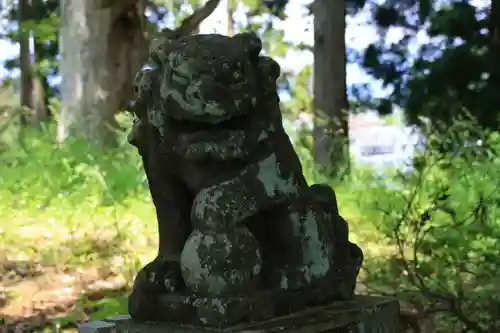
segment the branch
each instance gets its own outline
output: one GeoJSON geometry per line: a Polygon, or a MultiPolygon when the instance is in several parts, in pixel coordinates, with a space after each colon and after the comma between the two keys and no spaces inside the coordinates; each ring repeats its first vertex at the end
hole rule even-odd
{"type": "Polygon", "coordinates": [[[196,31],[203,20],[210,16],[220,3],[220,0],[208,0],[203,7],[195,10],[194,13],[185,19],[183,21],[180,27],[179,27],[174,30],[169,30],[165,31],[168,39],[173,39],[189,35],[196,31]]]}

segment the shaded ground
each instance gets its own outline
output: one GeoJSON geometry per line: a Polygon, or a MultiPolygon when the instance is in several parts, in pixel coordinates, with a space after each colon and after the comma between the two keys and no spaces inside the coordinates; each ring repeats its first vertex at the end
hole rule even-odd
{"type": "Polygon", "coordinates": [[[0,325],[0,333],[32,332],[38,328],[49,327],[58,322],[63,326],[71,325],[73,320],[78,322],[87,320],[91,310],[88,305],[89,301],[94,301],[126,292],[126,285],[123,277],[112,275],[104,276],[97,268],[88,268],[62,272],[50,267],[44,267],[30,262],[0,262],[0,301],[0,317],[3,322],[0,325]]]}

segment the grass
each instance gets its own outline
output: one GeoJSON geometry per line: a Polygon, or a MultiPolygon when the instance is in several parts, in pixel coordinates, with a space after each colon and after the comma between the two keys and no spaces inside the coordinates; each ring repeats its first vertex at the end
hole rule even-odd
{"type": "MultiPolygon", "coordinates": [[[[20,303],[31,295],[22,291],[25,281],[35,281],[40,276],[52,276],[53,281],[65,276],[73,277],[86,270],[97,270],[96,280],[108,281],[112,278],[121,277],[124,282],[117,287],[118,293],[110,297],[101,292],[100,297],[89,296],[88,290],[80,291],[62,314],[52,316],[63,328],[75,321],[93,319],[123,311],[123,293],[130,285],[137,270],[155,256],[157,240],[156,218],[140,159],[133,147],[126,144],[111,152],[103,153],[83,142],[70,142],[62,147],[50,141],[53,133],[49,130],[45,133],[27,133],[22,145],[12,144],[3,148],[0,156],[0,249],[0,275],[9,278],[0,281],[0,316],[8,317],[11,322],[27,315],[9,309],[9,304],[20,303]],[[28,267],[24,275],[18,272],[22,264],[28,267]],[[4,307],[1,306],[2,284],[4,289],[4,307]]],[[[360,211],[359,190],[353,190],[352,184],[342,184],[336,187],[341,213],[350,223],[352,241],[362,245],[368,254],[376,254],[382,250],[370,219],[360,211]]],[[[54,288],[69,288],[67,283],[53,283],[54,288]]]]}

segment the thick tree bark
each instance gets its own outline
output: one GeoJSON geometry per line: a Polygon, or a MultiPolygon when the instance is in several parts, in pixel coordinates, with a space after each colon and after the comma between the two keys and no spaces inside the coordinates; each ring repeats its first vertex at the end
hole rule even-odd
{"type": "MultiPolygon", "coordinates": [[[[33,118],[33,124],[36,126],[40,126],[42,123],[51,119],[51,115],[49,110],[47,106],[48,104],[48,100],[46,94],[47,78],[41,75],[41,74],[34,70],[33,73],[33,109],[34,113],[33,118]]],[[[40,63],[42,59],[41,60],[39,54],[40,52],[41,44],[37,43],[35,35],[34,55],[35,63],[40,63]]]]}
{"type": "Polygon", "coordinates": [[[349,166],[348,133],[348,103],[346,91],[346,58],[345,35],[345,0],[316,0],[313,5],[314,19],[314,100],[315,124],[313,133],[314,139],[314,157],[319,166],[336,177],[349,166]]]}
{"type": "Polygon", "coordinates": [[[33,112],[31,121],[32,121],[33,126],[37,128],[41,128],[42,123],[48,120],[50,117],[46,103],[45,94],[45,89],[43,83],[43,78],[35,72],[33,75],[33,95],[32,99],[33,103],[33,112]]]}
{"type": "MultiPolygon", "coordinates": [[[[147,0],[87,0],[83,1],[61,0],[61,22],[60,40],[61,106],[58,127],[58,141],[62,142],[68,137],[82,137],[105,146],[115,144],[114,130],[118,128],[115,116],[117,112],[127,107],[130,100],[134,98],[132,86],[134,76],[148,57],[149,43],[144,34],[144,5],[147,0]]],[[[160,38],[174,38],[193,33],[202,21],[214,11],[221,0],[208,0],[204,6],[197,10],[183,22],[179,28],[165,31],[160,38]]]]}
{"type": "Polygon", "coordinates": [[[31,110],[31,113],[23,113],[22,118],[22,123],[26,125],[29,124],[39,128],[42,122],[48,119],[48,112],[45,99],[45,91],[43,86],[42,79],[35,70],[32,61],[32,57],[36,58],[36,41],[35,48],[32,53],[30,49],[30,31],[26,30],[25,23],[30,20],[34,19],[36,7],[34,7],[32,1],[28,0],[19,0],[19,22],[21,27],[19,35],[20,57],[21,85],[20,93],[21,99],[21,105],[31,110]]]}
{"type": "Polygon", "coordinates": [[[60,36],[61,110],[58,127],[58,140],[62,141],[69,136],[86,138],[92,141],[106,146],[115,144],[114,130],[118,127],[114,116],[120,109],[124,108],[132,97],[132,80],[147,55],[147,47],[143,33],[143,16],[142,1],[119,1],[104,3],[98,0],[75,1],[71,0],[61,0],[61,18],[62,24],[60,36]]]}

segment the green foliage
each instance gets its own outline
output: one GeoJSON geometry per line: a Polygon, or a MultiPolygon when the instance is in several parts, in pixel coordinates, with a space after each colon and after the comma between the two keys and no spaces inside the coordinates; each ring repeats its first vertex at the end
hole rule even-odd
{"type": "Polygon", "coordinates": [[[384,237],[386,246],[394,249],[391,257],[385,256],[370,262],[366,267],[370,273],[365,283],[377,292],[395,294],[402,300],[411,304],[421,312],[422,317],[433,316],[438,324],[438,332],[470,332],[483,333],[500,331],[500,319],[497,314],[500,303],[500,286],[497,277],[500,272],[500,259],[498,250],[500,235],[500,191],[500,171],[499,167],[500,135],[496,132],[484,131],[480,133],[482,141],[480,146],[470,146],[471,140],[478,137],[478,126],[467,119],[456,122],[445,131],[441,128],[436,132],[434,126],[427,125],[428,148],[415,160],[416,172],[405,175],[393,175],[391,179],[392,186],[375,186],[361,194],[365,211],[373,216],[378,216],[377,228],[384,237]]]}
{"type": "MultiPolygon", "coordinates": [[[[451,1],[444,4],[427,0],[416,0],[398,1],[386,0],[381,3],[370,3],[366,5],[373,11],[373,20],[381,31],[380,38],[365,50],[360,60],[364,68],[377,79],[381,79],[385,85],[392,85],[395,91],[390,95],[389,101],[403,107],[408,114],[408,120],[413,123],[418,123],[420,116],[425,116],[435,121],[443,121],[449,124],[464,108],[471,112],[482,126],[494,128],[498,125],[499,117],[500,96],[497,92],[500,88],[500,40],[496,37],[500,28],[499,23],[500,8],[498,0],[485,3],[480,7],[476,1],[451,1]],[[399,28],[404,34],[398,42],[387,43],[386,32],[392,28],[399,28]],[[417,35],[423,36],[425,32],[431,39],[418,46],[418,53],[411,52],[411,46],[417,42],[417,35]]],[[[369,101],[385,113],[391,111],[386,100],[369,101]]]]}
{"type": "Polygon", "coordinates": [[[41,138],[33,138],[33,134],[25,133],[28,137],[18,149],[10,149],[2,153],[2,158],[5,162],[1,165],[2,174],[1,181],[3,190],[16,194],[21,203],[24,195],[30,195],[30,199],[46,206],[59,195],[67,195],[67,199],[74,205],[90,195],[96,195],[98,205],[122,200],[127,193],[138,190],[137,185],[141,183],[133,177],[138,177],[139,163],[122,165],[122,161],[130,159],[131,151],[115,151],[110,153],[95,155],[90,153],[96,150],[90,144],[75,141],[61,147],[47,139],[53,135],[52,128],[46,131],[46,136],[41,138]],[[67,193],[68,189],[76,186],[80,190],[76,193],[67,193]],[[41,187],[34,189],[32,185],[35,181],[41,187]],[[15,170],[16,174],[9,174],[9,170],[15,170]],[[59,176],[53,178],[52,173],[59,176]],[[115,171],[120,169],[119,174],[115,171]]]}
{"type": "MultiPolygon", "coordinates": [[[[48,76],[55,75],[58,67],[58,34],[59,26],[58,1],[51,1],[33,0],[29,6],[29,10],[26,14],[27,21],[23,22],[22,26],[13,23],[17,21],[19,14],[18,7],[11,4],[8,8],[9,9],[7,18],[10,24],[7,25],[5,31],[0,34],[0,38],[6,39],[15,44],[19,39],[19,34],[24,33],[29,35],[31,33],[34,39],[34,47],[35,55],[34,68],[36,72],[42,79],[47,99],[56,94],[57,90],[50,87],[47,80],[48,76]]],[[[3,66],[8,70],[19,69],[19,57],[15,57],[4,61],[3,66]]]]}
{"type": "Polygon", "coordinates": [[[42,132],[29,129],[24,129],[22,141],[5,141],[0,156],[0,197],[5,198],[0,203],[0,236],[4,249],[1,255],[19,257],[28,257],[35,261],[57,266],[78,265],[92,258],[107,260],[138,247],[131,262],[135,261],[138,253],[144,250],[144,243],[151,243],[151,234],[141,231],[155,226],[144,221],[154,221],[154,213],[152,209],[146,181],[142,168],[141,161],[132,147],[125,146],[103,153],[97,148],[86,142],[70,141],[61,146],[54,142],[55,127],[51,126],[42,132]],[[135,229],[134,233],[145,234],[131,242],[123,242],[129,232],[135,229]],[[45,247],[39,249],[36,243],[43,240],[45,247]],[[129,209],[138,210],[138,214],[130,215],[129,209]],[[33,219],[41,223],[30,225],[33,219]],[[104,233],[98,230],[107,229],[104,233]]]}

